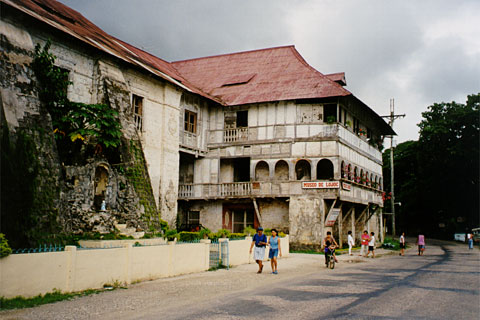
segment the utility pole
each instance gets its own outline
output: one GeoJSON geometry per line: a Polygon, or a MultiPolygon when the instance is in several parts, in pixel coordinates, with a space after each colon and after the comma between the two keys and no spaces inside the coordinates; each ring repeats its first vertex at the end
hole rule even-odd
{"type": "MultiPolygon", "coordinates": [[[[392,213],[391,211],[392,219],[392,236],[394,237],[396,236],[395,215],[395,204],[394,181],[394,162],[393,139],[393,135],[390,136],[391,142],[390,155],[391,177],[391,207],[392,213]]],[[[383,116],[381,117],[388,118],[389,118],[389,124],[392,128],[393,130],[393,124],[395,119],[403,117],[405,117],[405,114],[403,114],[395,115],[394,110],[394,98],[390,99],[390,115],[388,116],[383,116]]]]}

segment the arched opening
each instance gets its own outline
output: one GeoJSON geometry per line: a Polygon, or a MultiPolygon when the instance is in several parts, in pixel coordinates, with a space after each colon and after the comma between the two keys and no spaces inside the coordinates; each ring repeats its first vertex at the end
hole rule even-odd
{"type": "Polygon", "coordinates": [[[363,169],[361,169],[360,172],[360,182],[358,183],[365,184],[365,175],[363,171],[363,169]]]}
{"type": "Polygon", "coordinates": [[[269,167],[268,163],[264,161],[261,161],[257,163],[255,170],[255,181],[268,181],[269,179],[269,167]]]}
{"type": "Polygon", "coordinates": [[[310,163],[306,160],[300,160],[296,163],[295,168],[296,176],[296,180],[311,180],[311,168],[310,163]]]}
{"type": "Polygon", "coordinates": [[[348,166],[348,180],[352,180],[352,168],[350,163],[348,166]]]}
{"type": "Polygon", "coordinates": [[[347,175],[347,171],[348,169],[343,160],[341,163],[341,177],[342,179],[346,179],[347,175]]]}
{"type": "Polygon", "coordinates": [[[334,168],[333,164],[330,160],[326,159],[323,159],[318,162],[317,167],[317,179],[327,180],[329,179],[333,179],[334,177],[334,168]]]}
{"type": "Polygon", "coordinates": [[[375,177],[374,183],[373,187],[377,189],[379,189],[378,182],[378,178],[376,175],[375,177]]]}
{"type": "Polygon", "coordinates": [[[102,206],[102,202],[105,200],[107,185],[108,187],[108,171],[107,167],[103,165],[99,165],[96,169],[95,171],[94,190],[94,205],[97,210],[100,210],[102,206]]]}
{"type": "Polygon", "coordinates": [[[274,171],[275,180],[280,180],[284,181],[289,180],[289,167],[287,162],[283,160],[279,160],[275,165],[275,173],[274,171]]]}
{"type": "Polygon", "coordinates": [[[382,178],[379,178],[379,183],[378,188],[379,190],[383,190],[382,178]]]}
{"type": "Polygon", "coordinates": [[[369,182],[369,186],[373,186],[372,185],[374,182],[373,178],[374,180],[373,173],[370,174],[369,182]]]}
{"type": "Polygon", "coordinates": [[[359,183],[360,183],[360,177],[358,175],[358,170],[356,166],[354,169],[354,182],[359,183]]]}

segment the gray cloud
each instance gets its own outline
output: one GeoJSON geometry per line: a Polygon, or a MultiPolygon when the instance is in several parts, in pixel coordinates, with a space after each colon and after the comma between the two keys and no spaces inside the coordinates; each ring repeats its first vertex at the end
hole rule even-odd
{"type": "Polygon", "coordinates": [[[382,115],[389,113],[389,99],[395,97],[397,112],[407,114],[407,118],[396,121],[394,129],[399,133],[398,142],[418,138],[417,124],[421,119],[421,113],[434,102],[451,101],[464,102],[467,95],[480,91],[480,24],[477,14],[480,10],[480,2],[472,0],[450,1],[446,0],[406,1],[361,0],[338,1],[330,0],[320,1],[308,0],[302,1],[208,0],[144,0],[140,1],[112,0],[84,1],[60,0],[82,14],[108,33],[169,61],[290,44],[294,44],[305,59],[322,73],[346,71],[348,89],[382,115]]]}

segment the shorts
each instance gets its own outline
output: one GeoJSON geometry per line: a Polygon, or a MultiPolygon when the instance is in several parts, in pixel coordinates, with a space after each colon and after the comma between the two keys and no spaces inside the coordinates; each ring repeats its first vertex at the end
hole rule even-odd
{"type": "Polygon", "coordinates": [[[265,256],[265,247],[259,247],[255,246],[254,251],[254,260],[263,260],[265,256]]]}
{"type": "Polygon", "coordinates": [[[401,249],[405,249],[406,245],[405,247],[405,244],[400,243],[400,247],[401,249]]]}
{"type": "Polygon", "coordinates": [[[418,245],[418,248],[421,249],[425,249],[425,245],[418,245]]]}
{"type": "Polygon", "coordinates": [[[370,251],[374,251],[375,247],[373,246],[369,246],[368,249],[370,251]]]}
{"type": "Polygon", "coordinates": [[[269,253],[269,258],[272,259],[275,257],[275,259],[278,255],[278,249],[279,248],[275,249],[270,248],[269,253]]]}

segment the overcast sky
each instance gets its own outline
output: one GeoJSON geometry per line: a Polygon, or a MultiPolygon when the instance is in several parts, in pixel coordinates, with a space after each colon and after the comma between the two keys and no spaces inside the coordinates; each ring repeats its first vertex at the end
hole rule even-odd
{"type": "Polygon", "coordinates": [[[394,129],[398,134],[397,141],[401,142],[418,138],[418,126],[422,112],[435,102],[450,101],[465,103],[467,95],[480,92],[480,0],[395,1],[317,0],[265,0],[174,0],[60,0],[65,4],[78,11],[109,34],[169,61],[293,44],[309,64],[324,74],[339,72],[346,72],[347,89],[381,115],[389,114],[389,98],[395,98],[395,113],[407,115],[395,122],[394,129]]]}

